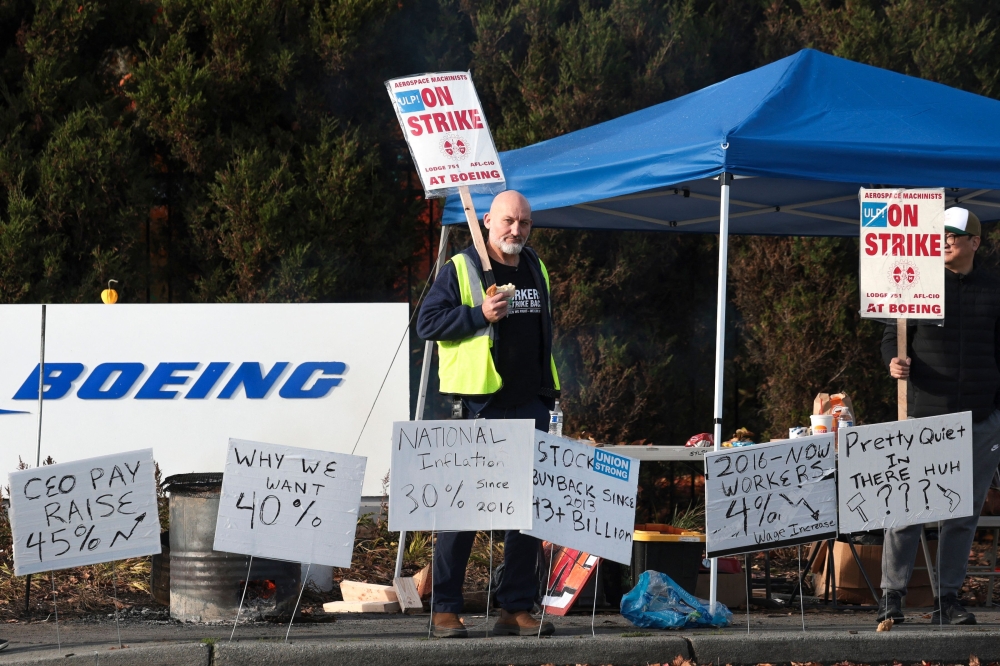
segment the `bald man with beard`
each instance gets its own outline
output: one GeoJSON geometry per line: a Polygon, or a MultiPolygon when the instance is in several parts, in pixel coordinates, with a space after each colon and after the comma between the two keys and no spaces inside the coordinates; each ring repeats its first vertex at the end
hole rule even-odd
{"type": "MultiPolygon", "coordinates": [[[[461,418],[533,419],[537,429],[547,433],[549,412],[559,394],[559,382],[552,356],[552,327],[548,272],[535,252],[525,246],[532,227],[530,204],[522,194],[510,189],[496,196],[483,220],[488,233],[487,248],[497,285],[514,284],[513,295],[487,293],[480,257],[472,245],[444,264],[420,311],[416,330],[421,339],[438,341],[441,393],[452,395],[460,406],[461,418]]],[[[511,530],[506,532],[503,574],[495,595],[502,612],[493,630],[500,635],[546,635],[555,632],[551,622],[541,623],[531,615],[538,587],[537,563],[540,544],[536,538],[511,530]]],[[[434,553],[432,627],[434,636],[445,638],[467,637],[467,631],[459,616],[463,609],[462,589],[475,532],[439,532],[434,553]]]]}

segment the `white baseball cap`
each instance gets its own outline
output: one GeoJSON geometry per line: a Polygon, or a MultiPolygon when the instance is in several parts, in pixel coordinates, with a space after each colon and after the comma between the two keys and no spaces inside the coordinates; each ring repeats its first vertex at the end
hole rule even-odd
{"type": "Polygon", "coordinates": [[[955,207],[945,210],[945,232],[961,235],[981,236],[981,225],[980,221],[976,215],[967,209],[959,207],[955,207]]]}

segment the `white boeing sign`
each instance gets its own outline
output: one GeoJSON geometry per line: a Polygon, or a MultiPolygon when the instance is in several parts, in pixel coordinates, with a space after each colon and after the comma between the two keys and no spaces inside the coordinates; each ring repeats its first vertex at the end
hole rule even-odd
{"type": "MultiPolygon", "coordinates": [[[[47,305],[44,396],[41,453],[59,462],[150,447],[164,474],[221,471],[230,437],[351,454],[387,371],[388,377],[354,454],[369,458],[363,495],[382,495],[381,479],[389,469],[391,423],[409,418],[409,384],[406,349],[393,358],[408,321],[407,304],[277,304],[47,305]]],[[[36,456],[41,305],[0,305],[0,446],[0,464],[8,472],[17,468],[19,459],[34,466],[36,456]]]]}

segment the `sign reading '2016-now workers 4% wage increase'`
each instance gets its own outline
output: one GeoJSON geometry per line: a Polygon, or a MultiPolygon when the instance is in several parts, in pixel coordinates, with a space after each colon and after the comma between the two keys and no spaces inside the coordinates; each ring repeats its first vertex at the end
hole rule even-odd
{"type": "Polygon", "coordinates": [[[839,430],[838,491],[840,510],[840,531],[845,533],[926,523],[972,515],[972,426],[971,411],[931,417],[845,428],[839,430]]]}
{"type": "Polygon", "coordinates": [[[9,476],[11,500],[10,515],[14,546],[15,576],[161,553],[161,546],[153,467],[152,448],[12,472],[9,476]]]}
{"type": "Polygon", "coordinates": [[[625,564],[631,563],[639,461],[600,449],[582,442],[554,436],[534,430],[533,528],[522,532],[550,542],[625,564]]]}
{"type": "Polygon", "coordinates": [[[393,531],[435,530],[442,531],[530,529],[532,525],[532,458],[534,420],[480,420],[413,421],[395,422],[393,428],[389,505],[389,529],[393,531]]]}
{"type": "Polygon", "coordinates": [[[352,455],[241,440],[230,439],[213,548],[218,551],[349,568],[351,562],[367,458],[352,455]]]}
{"type": "Polygon", "coordinates": [[[824,539],[836,535],[838,526],[834,442],[832,433],[809,437],[778,441],[747,447],[725,449],[706,453],[706,549],[710,557],[769,549],[824,539]]]}

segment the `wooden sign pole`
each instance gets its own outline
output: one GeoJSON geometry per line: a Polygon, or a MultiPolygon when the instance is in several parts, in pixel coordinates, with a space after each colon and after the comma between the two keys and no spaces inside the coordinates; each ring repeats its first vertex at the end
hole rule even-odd
{"type": "Polygon", "coordinates": [[[474,245],[479,255],[483,268],[483,276],[486,284],[488,296],[493,296],[495,292],[495,281],[490,260],[481,231],[471,195],[467,186],[459,186],[459,192],[474,245]]]}
{"type": "MultiPolygon", "coordinates": [[[[897,320],[897,358],[904,362],[908,355],[907,342],[907,328],[906,324],[907,320],[901,318],[897,320]]],[[[906,420],[907,416],[907,379],[897,379],[897,410],[898,416],[897,420],[906,420]]]]}

